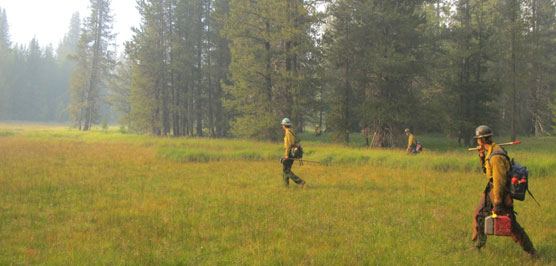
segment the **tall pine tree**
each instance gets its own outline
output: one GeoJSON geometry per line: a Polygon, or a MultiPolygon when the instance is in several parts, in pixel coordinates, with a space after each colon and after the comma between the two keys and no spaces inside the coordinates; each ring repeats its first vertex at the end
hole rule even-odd
{"type": "Polygon", "coordinates": [[[489,17],[488,14],[496,14],[495,1],[459,0],[457,4],[456,13],[454,17],[454,23],[448,37],[449,41],[444,46],[450,62],[450,67],[442,71],[447,74],[442,83],[446,89],[445,105],[451,107],[445,110],[449,117],[445,130],[458,137],[458,143],[468,146],[472,145],[471,140],[475,128],[481,124],[488,124],[492,127],[496,126],[495,121],[499,113],[498,108],[494,103],[500,87],[492,75],[497,75],[489,70],[488,66],[493,64],[495,60],[496,34],[494,24],[494,16],[489,17]]]}
{"type": "Polygon", "coordinates": [[[311,55],[314,55],[312,37],[310,33],[311,19],[307,4],[302,1],[283,0],[277,1],[264,0],[255,2],[244,0],[231,0],[230,5],[230,14],[223,32],[225,37],[231,41],[230,48],[232,56],[230,66],[230,77],[231,85],[226,87],[231,96],[226,102],[228,110],[236,114],[235,120],[232,124],[233,135],[259,139],[276,140],[280,139],[279,121],[285,116],[293,118],[298,130],[302,130],[302,122],[305,111],[303,107],[309,97],[313,96],[314,87],[309,86],[308,79],[311,75],[311,55]]]}
{"type": "Polygon", "coordinates": [[[556,90],[556,78],[553,74],[556,70],[556,48],[554,45],[554,38],[556,35],[556,2],[549,0],[530,0],[525,2],[526,11],[525,16],[528,33],[526,37],[527,47],[528,52],[527,61],[529,62],[527,83],[529,88],[529,100],[527,105],[527,109],[529,116],[529,133],[535,136],[545,135],[550,133],[550,127],[553,117],[550,110],[551,104],[551,99],[554,99],[553,94],[556,90]]]}
{"type": "Polygon", "coordinates": [[[9,27],[7,19],[6,10],[0,7],[0,119],[7,119],[10,109],[10,95],[9,86],[8,82],[7,77],[8,70],[11,64],[10,45],[11,47],[9,32],[9,27]]]}
{"type": "Polygon", "coordinates": [[[353,82],[356,68],[359,63],[358,51],[356,30],[355,17],[355,12],[361,8],[359,1],[344,0],[336,2],[329,7],[329,12],[331,20],[330,26],[324,36],[324,50],[327,66],[327,71],[328,75],[324,77],[331,91],[328,103],[331,109],[327,116],[327,127],[332,130],[335,139],[341,141],[346,145],[349,141],[349,135],[355,120],[356,96],[354,92],[353,82]]]}
{"type": "Polygon", "coordinates": [[[156,135],[167,135],[172,131],[170,120],[171,101],[170,96],[175,84],[171,79],[172,75],[171,61],[172,57],[171,43],[174,24],[170,23],[175,9],[175,1],[162,0],[138,1],[138,9],[143,19],[139,28],[135,30],[133,42],[128,42],[126,50],[132,62],[132,79],[130,95],[130,116],[133,120],[134,127],[143,132],[149,132],[156,135]]]}
{"type": "Polygon", "coordinates": [[[72,81],[70,87],[71,100],[70,109],[70,114],[74,123],[81,130],[87,131],[95,123],[99,122],[99,108],[101,104],[101,91],[106,89],[106,82],[114,63],[112,47],[114,38],[112,31],[113,19],[110,10],[110,0],[90,0],[91,13],[90,17],[86,18],[84,24],[77,51],[77,67],[72,76],[72,81]]]}
{"type": "Polygon", "coordinates": [[[424,1],[384,1],[378,0],[358,1],[347,0],[338,2],[331,7],[333,24],[329,31],[331,40],[328,45],[327,56],[332,64],[332,73],[336,73],[339,84],[335,85],[335,95],[328,124],[333,127],[337,136],[343,136],[343,141],[348,142],[349,132],[358,127],[367,128],[376,133],[374,142],[379,146],[392,146],[396,135],[411,122],[411,116],[416,111],[416,79],[423,74],[423,54],[422,49],[425,20],[424,1]]]}

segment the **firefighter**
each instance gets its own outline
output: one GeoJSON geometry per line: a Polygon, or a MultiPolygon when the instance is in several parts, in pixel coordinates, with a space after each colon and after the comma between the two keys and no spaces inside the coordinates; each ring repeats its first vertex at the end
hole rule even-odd
{"type": "Polygon", "coordinates": [[[320,136],[321,134],[321,130],[319,124],[316,124],[315,129],[315,136],[320,136]]]}
{"type": "Polygon", "coordinates": [[[294,160],[291,153],[292,147],[297,143],[296,138],[295,132],[291,128],[292,125],[290,119],[284,118],[281,123],[282,127],[285,132],[284,141],[285,153],[284,157],[282,161],[283,167],[283,179],[287,188],[289,185],[289,179],[290,179],[303,188],[306,182],[293,173],[291,170],[294,160]]]}
{"type": "Polygon", "coordinates": [[[417,142],[413,134],[411,133],[409,128],[406,128],[404,131],[405,135],[408,136],[408,143],[406,151],[407,154],[416,154],[417,152],[417,142]]]}
{"type": "Polygon", "coordinates": [[[484,231],[485,218],[489,216],[494,212],[497,215],[508,216],[511,220],[511,236],[514,242],[520,245],[525,252],[532,256],[536,256],[536,252],[530,239],[524,230],[517,221],[513,206],[513,201],[506,185],[507,181],[507,174],[510,169],[510,163],[506,157],[500,154],[490,155],[494,152],[503,151],[503,148],[494,143],[492,138],[493,132],[488,126],[482,125],[476,128],[475,137],[479,145],[479,157],[483,171],[486,175],[488,182],[474,216],[474,231],[472,239],[477,250],[483,248],[486,243],[487,237],[484,231]]]}

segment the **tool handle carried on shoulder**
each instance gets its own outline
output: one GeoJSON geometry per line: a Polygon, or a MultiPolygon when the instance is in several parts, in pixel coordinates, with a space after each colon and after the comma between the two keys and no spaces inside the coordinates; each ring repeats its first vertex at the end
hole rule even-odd
{"type": "MultiPolygon", "coordinates": [[[[521,144],[521,141],[513,141],[515,142],[510,142],[498,144],[500,146],[512,145],[521,144]]],[[[469,148],[468,151],[472,151],[479,150],[479,147],[475,147],[477,148],[469,148]]]]}
{"type": "Polygon", "coordinates": [[[292,158],[290,159],[297,160],[303,162],[316,163],[320,164],[322,162],[314,161],[307,160],[300,158],[292,158]]]}

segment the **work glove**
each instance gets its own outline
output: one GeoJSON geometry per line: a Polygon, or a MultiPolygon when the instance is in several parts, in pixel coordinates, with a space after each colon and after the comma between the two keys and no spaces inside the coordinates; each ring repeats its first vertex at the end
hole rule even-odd
{"type": "Polygon", "coordinates": [[[494,206],[494,210],[493,210],[496,215],[503,215],[504,209],[504,208],[503,204],[498,204],[494,206]]]}

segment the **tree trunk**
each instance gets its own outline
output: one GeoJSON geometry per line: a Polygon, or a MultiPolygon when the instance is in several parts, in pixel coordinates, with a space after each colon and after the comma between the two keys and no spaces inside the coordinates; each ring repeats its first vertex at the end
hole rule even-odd
{"type": "Polygon", "coordinates": [[[96,88],[97,90],[98,79],[98,66],[100,58],[100,53],[102,38],[102,27],[104,18],[102,14],[102,5],[103,1],[100,1],[100,7],[98,7],[97,16],[98,16],[97,21],[96,27],[94,31],[94,36],[93,53],[91,75],[89,81],[89,86],[87,90],[86,105],[86,111],[85,122],[83,130],[85,131],[89,130],[92,118],[93,112],[95,112],[94,108],[96,103],[96,95],[94,96],[96,88]]]}
{"type": "MultiPolygon", "coordinates": [[[[349,106],[350,92],[351,88],[350,81],[351,74],[350,69],[350,61],[351,57],[345,57],[344,81],[344,89],[342,97],[343,117],[343,124],[341,128],[337,130],[342,130],[343,140],[344,144],[347,145],[349,144],[350,117],[349,110],[349,106]]],[[[349,22],[347,22],[345,26],[346,28],[346,39],[349,40],[350,34],[349,22]]]]}
{"type": "Polygon", "coordinates": [[[199,3],[199,14],[198,21],[199,29],[198,27],[197,46],[197,69],[198,75],[196,76],[197,80],[197,85],[195,89],[196,93],[195,97],[196,103],[195,107],[196,119],[196,136],[201,137],[203,136],[203,130],[202,132],[203,127],[202,120],[202,103],[201,99],[202,85],[202,78],[203,74],[202,67],[202,55],[203,45],[202,41],[203,23],[203,5],[201,0],[199,3]]]}
{"type": "Polygon", "coordinates": [[[350,76],[349,62],[346,62],[345,71],[344,89],[343,102],[342,101],[343,109],[343,125],[341,129],[339,129],[344,131],[342,133],[343,135],[344,144],[349,144],[350,119],[349,108],[349,104],[351,85],[348,77],[350,76]]]}
{"type": "Polygon", "coordinates": [[[516,30],[517,16],[517,5],[516,0],[512,0],[511,3],[512,4],[511,11],[512,12],[511,17],[511,63],[511,93],[511,130],[510,135],[511,141],[515,141],[517,136],[517,119],[518,113],[517,100],[518,94],[517,89],[517,79],[516,75],[518,75],[517,70],[517,46],[517,34],[516,30]]]}
{"type": "MultiPolygon", "coordinates": [[[[271,45],[268,41],[264,43],[266,56],[265,61],[266,67],[265,65],[266,70],[265,77],[265,87],[267,99],[266,100],[267,103],[265,109],[266,113],[273,114],[272,99],[272,82],[271,75],[272,71],[271,52],[271,45]]],[[[266,139],[277,140],[276,135],[273,128],[269,128],[266,139]]],[[[270,22],[266,20],[265,27],[267,34],[270,34],[270,22]]]]}
{"type": "MultiPolygon", "coordinates": [[[[215,137],[214,116],[213,112],[214,106],[213,100],[212,77],[213,73],[212,72],[211,58],[212,56],[210,47],[206,48],[207,58],[207,86],[208,102],[207,106],[208,110],[208,123],[209,133],[210,137],[215,137]]],[[[206,18],[207,38],[207,42],[210,46],[212,44],[211,39],[211,28],[210,19],[206,18]]],[[[207,2],[207,10],[211,10],[211,1],[209,0],[207,2]]]]}

